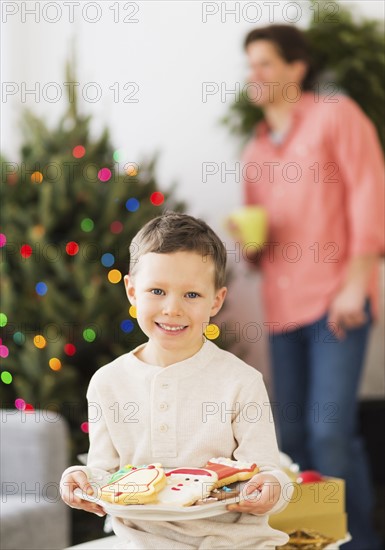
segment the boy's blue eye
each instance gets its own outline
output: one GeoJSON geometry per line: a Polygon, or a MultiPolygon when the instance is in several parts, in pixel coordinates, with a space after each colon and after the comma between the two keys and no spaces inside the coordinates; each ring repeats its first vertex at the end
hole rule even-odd
{"type": "Polygon", "coordinates": [[[156,295],[162,295],[163,293],[164,292],[160,289],[152,289],[151,292],[152,293],[156,295]]]}
{"type": "Polygon", "coordinates": [[[187,295],[189,298],[195,298],[199,297],[199,294],[195,292],[188,292],[187,295]]]}

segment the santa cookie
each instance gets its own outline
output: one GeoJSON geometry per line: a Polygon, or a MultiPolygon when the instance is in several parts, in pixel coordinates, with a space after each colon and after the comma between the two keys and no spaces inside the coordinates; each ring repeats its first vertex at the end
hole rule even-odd
{"type": "Polygon", "coordinates": [[[167,483],[165,487],[157,494],[157,504],[167,505],[188,506],[193,504],[198,500],[207,497],[215,486],[218,478],[215,472],[206,469],[192,468],[176,468],[166,473],[167,483]]]}
{"type": "Polygon", "coordinates": [[[163,469],[160,464],[154,464],[137,468],[129,466],[122,470],[128,469],[128,474],[120,471],[113,475],[109,483],[101,488],[100,498],[108,502],[115,504],[130,505],[151,503],[156,501],[157,493],[166,485],[166,478],[163,469]]]}
{"type": "Polygon", "coordinates": [[[251,479],[259,470],[255,463],[247,463],[239,461],[235,461],[228,458],[221,457],[210,459],[208,463],[203,467],[216,473],[218,477],[218,481],[216,484],[216,488],[239,481],[251,479]]]}

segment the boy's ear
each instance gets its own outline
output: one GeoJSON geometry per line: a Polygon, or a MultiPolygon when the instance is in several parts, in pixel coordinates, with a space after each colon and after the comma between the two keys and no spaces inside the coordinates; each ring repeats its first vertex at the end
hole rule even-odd
{"type": "Polygon", "coordinates": [[[215,298],[211,309],[210,316],[211,317],[215,316],[220,310],[222,306],[226,296],[227,292],[227,287],[223,287],[216,291],[216,293],[215,298]]]}
{"type": "Polygon", "coordinates": [[[128,275],[125,275],[124,280],[124,281],[126,292],[127,297],[131,305],[136,305],[136,300],[134,282],[132,276],[128,275]]]}

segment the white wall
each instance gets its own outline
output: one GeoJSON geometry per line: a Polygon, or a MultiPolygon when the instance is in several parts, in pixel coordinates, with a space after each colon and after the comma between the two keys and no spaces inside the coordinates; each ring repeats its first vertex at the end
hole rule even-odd
{"type": "MultiPolygon", "coordinates": [[[[65,92],[64,63],[73,47],[76,53],[77,65],[77,79],[86,97],[81,109],[93,115],[92,131],[98,134],[105,125],[109,125],[114,145],[125,152],[125,161],[140,162],[142,157],[160,151],[158,174],[161,186],[165,189],[174,181],[178,182],[177,196],[186,201],[190,213],[204,217],[226,239],[222,226],[223,217],[242,201],[240,185],[230,174],[223,183],[219,174],[202,180],[202,164],[206,162],[226,162],[229,168],[238,159],[239,144],[219,122],[234,97],[230,94],[222,98],[219,92],[203,101],[202,88],[209,82],[226,92],[243,83],[246,75],[246,65],[242,50],[242,41],[247,31],[259,24],[297,21],[303,28],[314,15],[307,2],[279,2],[262,1],[252,2],[146,1],[133,2],[93,1],[64,2],[6,2],[2,2],[2,79],[8,93],[12,88],[15,94],[2,97],[2,151],[6,153],[8,160],[17,161],[21,135],[20,121],[23,107],[29,107],[54,124],[65,108],[65,100],[52,103],[55,87],[43,88],[48,82],[55,82],[58,90],[65,92]],[[131,90],[123,91],[123,85],[134,81],[137,91],[131,99],[139,99],[136,104],[122,101],[131,90]],[[33,89],[39,82],[41,91],[38,101],[31,95],[23,96],[23,88],[33,89]],[[93,102],[91,82],[96,82],[101,92],[100,101],[93,102]],[[119,88],[119,101],[110,88],[115,82],[119,88]],[[75,14],[72,21],[70,3],[75,14]],[[235,9],[240,15],[230,14],[235,9]]],[[[254,286],[259,283],[249,275],[245,283],[241,268],[236,265],[240,304],[246,295],[244,288],[249,288],[245,305],[254,312],[261,309],[254,286]]],[[[384,9],[382,1],[348,2],[358,16],[384,19],[384,9]]],[[[364,389],[366,394],[374,395],[384,391],[383,377],[378,372],[377,361],[372,358],[371,365],[376,381],[364,389]]],[[[249,348],[250,362],[266,365],[263,343],[249,348]]],[[[244,315],[234,306],[233,315],[244,315]]]]}

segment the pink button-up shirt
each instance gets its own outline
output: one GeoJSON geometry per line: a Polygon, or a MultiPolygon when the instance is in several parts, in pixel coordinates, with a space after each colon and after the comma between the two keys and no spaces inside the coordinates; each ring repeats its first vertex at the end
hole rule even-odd
{"type": "MultiPolygon", "coordinates": [[[[274,145],[265,121],[259,124],[243,155],[245,203],[249,205],[260,204],[266,208],[269,221],[268,241],[262,259],[262,267],[264,274],[263,293],[266,319],[277,332],[294,329],[301,325],[313,322],[326,313],[332,300],[344,281],[349,260],[359,255],[384,253],[384,202],[385,196],[383,155],[374,126],[353,100],[345,96],[325,97],[306,91],[295,105],[290,129],[281,145],[274,145]]],[[[373,270],[368,287],[368,292],[375,315],[378,308],[378,265],[373,270]]]]}

